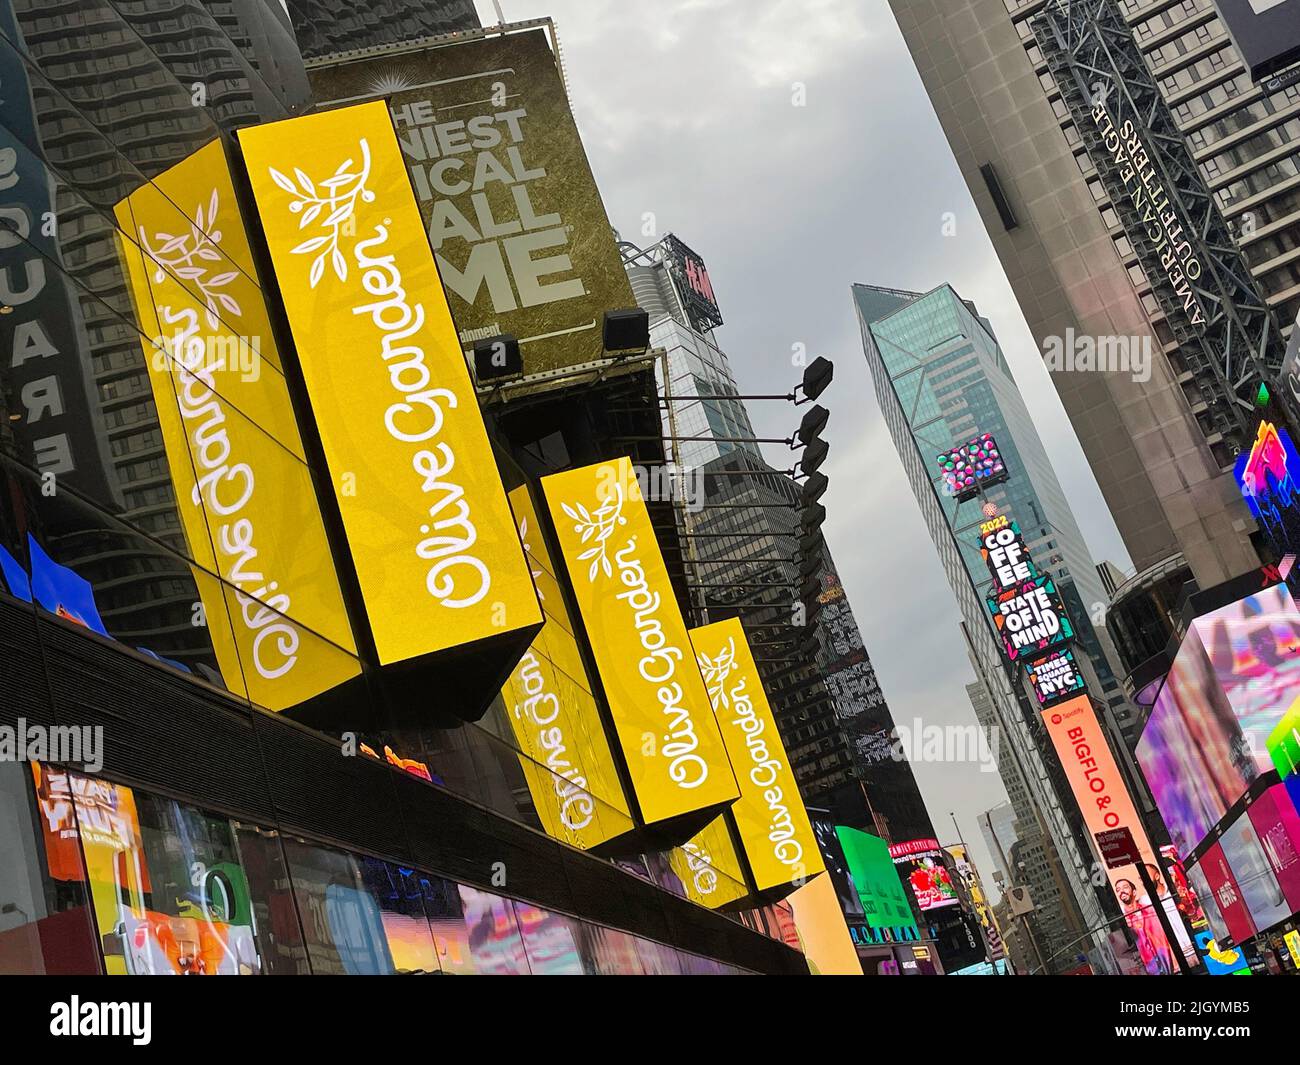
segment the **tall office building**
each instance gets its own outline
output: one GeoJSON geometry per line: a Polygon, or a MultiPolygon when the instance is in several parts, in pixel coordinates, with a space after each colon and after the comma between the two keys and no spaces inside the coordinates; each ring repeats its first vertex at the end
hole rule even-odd
{"type": "Polygon", "coordinates": [[[1211,0],[1099,3],[1080,0],[890,0],[902,33],[1032,332],[1045,351],[1054,338],[1153,338],[1150,377],[1143,382],[1127,372],[1053,372],[1055,384],[1138,572],[1117,589],[1110,620],[1127,672],[1160,649],[1169,634],[1168,602],[1190,578],[1205,588],[1257,566],[1250,519],[1230,472],[1244,410],[1231,392],[1252,381],[1250,356],[1219,341],[1207,352],[1203,334],[1190,326],[1122,185],[1122,172],[1093,154],[1092,82],[1137,101],[1161,128],[1159,172],[1178,175],[1170,187],[1178,212],[1204,220],[1215,244],[1217,209],[1228,220],[1220,256],[1242,255],[1217,274],[1238,279],[1235,303],[1271,308],[1283,331],[1291,328],[1300,304],[1300,85],[1284,78],[1255,83],[1211,0]],[[1105,35],[1123,78],[1077,76],[1055,27],[1068,26],[1080,50],[1089,35],[1105,35]]]}
{"type": "MultiPolygon", "coordinates": [[[[979,525],[995,513],[1017,522],[1036,566],[1055,579],[1077,631],[1076,655],[1092,689],[1108,704],[1107,722],[1116,734],[1132,716],[1089,618],[1089,606],[1104,600],[1099,578],[1003,354],[987,320],[945,284],[925,294],[855,284],[853,291],[868,365],[885,420],[957,603],[975,673],[991,697],[1001,740],[1001,764],[1012,777],[1008,789],[1023,825],[1040,825],[1046,838],[1037,852],[1048,864],[1058,859],[1063,869],[1041,871],[1042,882],[1062,887],[1062,908],[1077,907],[1087,929],[1104,921],[1101,903],[1090,883],[1091,852],[1079,822],[1074,800],[1025,690],[1012,680],[984,596],[992,581],[979,549],[979,525]],[[1011,478],[962,503],[945,491],[936,456],[983,433],[993,434],[1011,478]]],[[[1061,947],[1069,916],[1052,942],[1061,947]]]]}
{"type": "Polygon", "coordinates": [[[775,470],[763,459],[725,352],[718,345],[714,330],[722,323],[702,259],[671,234],[645,251],[625,241],[622,246],[634,295],[650,316],[652,346],[665,352],[660,371],[665,435],[676,440],[674,460],[684,474],[699,470],[701,498],[677,511],[698,613],[712,620],[739,615],[749,629],[786,747],[808,803],[832,809],[838,820],[895,842],[935,835],[909,763],[891,755],[893,721],[827,546],[822,544],[822,563],[813,577],[818,583],[815,645],[805,647],[795,621],[801,580],[795,561],[801,536],[799,486],[786,471],[775,470]]]}
{"type": "MultiPolygon", "coordinates": [[[[982,835],[995,863],[994,880],[1004,891],[1012,882],[1009,855],[1018,838],[1014,805],[1007,801],[981,813],[978,818],[982,835]]],[[[966,688],[974,703],[976,696],[971,690],[983,687],[979,685],[971,685],[966,688]]]]}

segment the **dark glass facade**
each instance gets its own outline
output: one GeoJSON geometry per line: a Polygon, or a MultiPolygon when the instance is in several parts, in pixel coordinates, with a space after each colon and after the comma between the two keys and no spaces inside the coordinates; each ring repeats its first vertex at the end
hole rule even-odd
{"type": "Polygon", "coordinates": [[[324,845],[209,812],[176,800],[41,764],[0,766],[0,840],[8,857],[3,876],[6,926],[0,932],[0,970],[10,974],[211,975],[417,975],[442,974],[638,975],[651,973],[730,974],[745,970],[719,961],[410,867],[324,845]]]}
{"type": "Polygon", "coordinates": [[[335,0],[288,0],[287,4],[304,56],[315,58],[337,53],[404,43],[420,38],[479,28],[480,24],[473,0],[370,0],[366,3],[340,3],[335,0]]]}

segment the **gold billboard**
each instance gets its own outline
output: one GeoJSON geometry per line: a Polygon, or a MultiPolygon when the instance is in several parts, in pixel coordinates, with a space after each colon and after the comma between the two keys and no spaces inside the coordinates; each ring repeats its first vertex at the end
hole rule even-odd
{"type": "Polygon", "coordinates": [[[360,672],[354,642],[293,412],[222,144],[214,141],[139,188],[115,207],[125,264],[167,460],[191,558],[227,583],[198,579],[205,619],[220,669],[232,691],[244,684],[251,699],[272,710],[288,709],[360,672]]]}
{"type": "Polygon", "coordinates": [[[730,808],[758,890],[793,884],[800,884],[825,869],[822,857],[741,622],[734,618],[690,630],[690,637],[739,785],[741,798],[730,808]]]}
{"type": "Polygon", "coordinates": [[[245,129],[239,136],[381,663],[398,662],[540,624],[540,608],[387,111],[383,103],[370,103],[245,129]]]}
{"type": "Polygon", "coordinates": [[[740,860],[737,854],[724,816],[719,816],[686,843],[670,852],[668,864],[682,884],[688,899],[710,909],[715,909],[744,898],[748,893],[740,860]]]}
{"type": "Polygon", "coordinates": [[[548,835],[586,850],[633,830],[631,814],[573,630],[573,624],[563,600],[528,486],[522,485],[508,493],[537,588],[546,621],[502,690],[502,699],[536,811],[548,835]]]}
{"type": "Polygon", "coordinates": [[[645,821],[650,824],[734,800],[739,792],[691,645],[630,460],[623,458],[545,477],[541,482],[564,562],[590,642],[630,776],[645,821]]]}
{"type": "Polygon", "coordinates": [[[309,73],[316,101],[323,108],[387,96],[402,150],[463,347],[470,350],[475,340],[507,332],[519,338],[526,375],[587,363],[603,357],[602,324],[605,310],[635,306],[635,301],[569,105],[563,81],[543,30],[314,66],[309,73]]]}

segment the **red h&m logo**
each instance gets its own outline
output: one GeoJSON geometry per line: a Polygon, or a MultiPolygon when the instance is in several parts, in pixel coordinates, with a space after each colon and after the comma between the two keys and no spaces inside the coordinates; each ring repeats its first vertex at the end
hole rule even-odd
{"type": "Polygon", "coordinates": [[[694,292],[716,306],[716,301],[707,270],[702,263],[687,256],[685,262],[685,271],[687,280],[694,292]]]}

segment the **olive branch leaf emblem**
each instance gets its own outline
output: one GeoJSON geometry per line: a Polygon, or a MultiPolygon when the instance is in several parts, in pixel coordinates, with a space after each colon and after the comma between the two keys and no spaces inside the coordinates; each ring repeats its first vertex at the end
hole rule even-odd
{"type": "Polygon", "coordinates": [[[309,237],[290,250],[292,254],[315,254],[309,272],[310,287],[314,289],[323,279],[327,263],[341,282],[347,280],[347,261],[339,246],[341,232],[355,213],[358,201],[369,203],[374,201],[376,194],[365,186],[370,174],[371,158],[367,138],[359,139],[360,167],[354,171],[354,158],[346,158],[331,176],[317,183],[299,168],[293,168],[293,179],[274,168],[267,168],[271,179],[294,198],[289,204],[289,211],[300,216],[298,229],[303,230],[313,223],[326,232],[309,237]]]}
{"type": "Polygon", "coordinates": [[[222,233],[216,226],[220,206],[218,190],[214,188],[206,205],[201,203],[196,209],[188,231],[177,235],[161,232],[155,233],[151,241],[143,225],[138,228],[142,248],[155,265],[154,283],[162,283],[169,272],[183,282],[193,282],[205,300],[205,316],[210,328],[217,329],[219,322],[219,308],[232,315],[242,316],[242,309],[231,293],[219,291],[238,276],[238,270],[225,270],[210,276],[211,263],[222,263],[222,255],[219,249],[222,233]]]}
{"type": "Polygon", "coordinates": [[[715,710],[721,708],[729,707],[730,701],[726,691],[726,681],[736,667],[734,638],[729,638],[726,647],[719,651],[715,659],[701,653],[697,653],[697,661],[715,710]]]}
{"type": "Polygon", "coordinates": [[[613,495],[593,511],[589,511],[581,502],[561,504],[562,511],[574,522],[573,531],[579,534],[581,543],[592,545],[577,555],[577,561],[589,561],[588,580],[594,582],[598,573],[603,572],[606,577],[612,576],[612,566],[607,554],[607,542],[619,525],[625,525],[627,520],[621,513],[624,500],[624,493],[622,485],[615,485],[613,495]]]}

